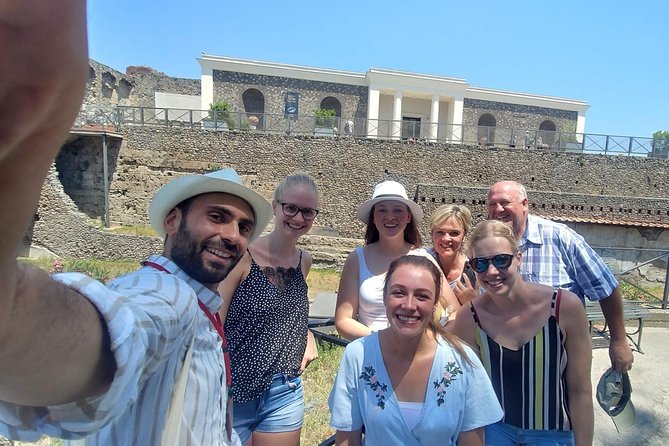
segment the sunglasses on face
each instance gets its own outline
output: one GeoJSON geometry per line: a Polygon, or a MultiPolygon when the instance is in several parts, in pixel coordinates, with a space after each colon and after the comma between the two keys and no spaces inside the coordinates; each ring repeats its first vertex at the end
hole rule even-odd
{"type": "Polygon", "coordinates": [[[476,257],[469,260],[469,263],[476,273],[482,273],[487,271],[491,262],[495,268],[500,269],[507,269],[511,264],[513,260],[514,255],[510,254],[498,254],[489,258],[481,257],[476,257]]]}
{"type": "Polygon", "coordinates": [[[318,215],[319,211],[318,209],[308,208],[301,208],[291,203],[279,202],[280,206],[281,204],[283,214],[288,217],[294,217],[297,213],[301,213],[304,220],[314,220],[317,215],[318,215]]]}

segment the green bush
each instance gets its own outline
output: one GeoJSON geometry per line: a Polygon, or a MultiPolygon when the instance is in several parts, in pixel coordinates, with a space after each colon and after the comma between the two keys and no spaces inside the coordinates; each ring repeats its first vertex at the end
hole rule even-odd
{"type": "Polygon", "coordinates": [[[327,127],[331,128],[334,127],[336,111],[331,109],[319,109],[315,111],[316,121],[316,126],[321,127],[327,127]]]}
{"type": "Polygon", "coordinates": [[[669,131],[657,131],[653,133],[653,155],[659,157],[665,158],[669,157],[669,131]]]}
{"type": "Polygon", "coordinates": [[[225,122],[229,130],[235,129],[235,120],[233,116],[231,116],[231,105],[226,100],[215,102],[209,105],[210,110],[209,114],[208,119],[213,120],[217,122],[225,122]]]}

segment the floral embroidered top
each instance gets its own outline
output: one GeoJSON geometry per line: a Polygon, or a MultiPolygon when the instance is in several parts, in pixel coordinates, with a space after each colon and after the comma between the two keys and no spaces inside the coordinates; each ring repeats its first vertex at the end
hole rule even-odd
{"type": "Polygon", "coordinates": [[[331,417],[330,426],[340,431],[353,431],[365,426],[363,444],[372,445],[455,445],[460,432],[472,430],[499,421],[503,413],[484,368],[473,351],[465,346],[466,351],[473,365],[468,364],[446,341],[440,339],[426,387],[426,393],[421,416],[412,430],[408,427],[403,417],[384,364],[377,332],[351,342],[346,348],[329,399],[331,417]]]}

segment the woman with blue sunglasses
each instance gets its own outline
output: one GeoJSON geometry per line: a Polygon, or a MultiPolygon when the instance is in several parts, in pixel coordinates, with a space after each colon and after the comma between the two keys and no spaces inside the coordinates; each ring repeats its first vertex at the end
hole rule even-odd
{"type": "Polygon", "coordinates": [[[591,342],[584,308],[579,298],[569,291],[523,281],[518,271],[522,259],[512,229],[498,221],[487,221],[478,225],[471,234],[469,263],[476,273],[478,283],[485,291],[458,312],[453,331],[476,350],[490,378],[505,415],[501,421],[485,428],[486,444],[501,446],[522,444],[527,445],[592,445],[594,421],[590,375],[591,367],[591,342]]]}

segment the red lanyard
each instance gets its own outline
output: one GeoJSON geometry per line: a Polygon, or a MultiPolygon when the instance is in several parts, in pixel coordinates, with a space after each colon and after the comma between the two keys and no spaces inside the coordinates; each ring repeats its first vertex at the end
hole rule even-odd
{"type": "MultiPolygon", "coordinates": [[[[211,322],[214,328],[215,328],[222,340],[222,348],[224,356],[224,360],[226,375],[226,384],[229,389],[231,385],[231,370],[228,346],[222,322],[218,313],[214,315],[204,303],[198,299],[198,304],[200,308],[205,314],[211,322]]],[[[169,274],[172,274],[166,268],[154,262],[146,261],[142,265],[152,267],[162,272],[169,274]]]]}

